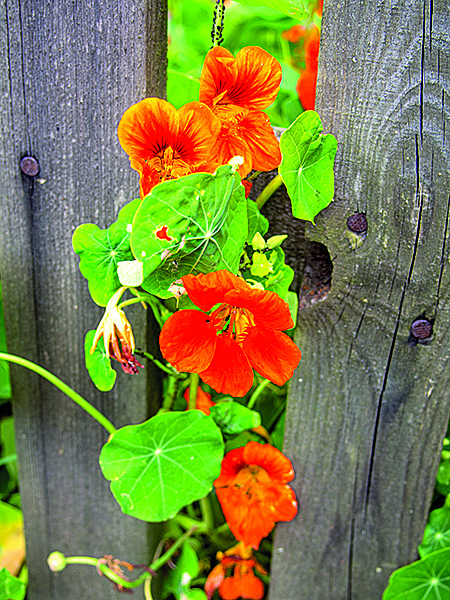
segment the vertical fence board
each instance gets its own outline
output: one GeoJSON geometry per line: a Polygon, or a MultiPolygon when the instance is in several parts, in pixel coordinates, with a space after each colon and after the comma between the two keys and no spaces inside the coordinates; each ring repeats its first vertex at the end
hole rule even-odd
{"type": "Polygon", "coordinates": [[[325,2],[319,72],[318,105],[325,131],[334,133],[339,145],[336,166],[336,201],[317,218],[317,227],[307,226],[308,238],[326,245],[333,262],[332,289],[324,301],[300,312],[296,340],[304,356],[291,384],[286,423],[285,452],[293,459],[296,475],[294,485],[300,504],[299,516],[290,524],[281,524],[276,532],[270,600],[379,600],[393,570],[415,559],[429,508],[441,446],[449,414],[450,283],[448,234],[450,177],[449,100],[450,78],[450,10],[444,0],[379,0],[371,2],[325,2]],[[367,213],[368,231],[364,244],[352,250],[345,221],[354,211],[367,213]],[[422,314],[435,323],[433,337],[428,345],[410,345],[410,324],[422,314]]]}
{"type": "MultiPolygon", "coordinates": [[[[96,327],[103,311],[90,300],[86,282],[79,273],[78,260],[71,249],[71,237],[77,225],[90,221],[107,228],[115,219],[119,208],[138,195],[138,180],[116,138],[117,124],[126,107],[148,95],[165,95],[167,0],[69,2],[2,0],[0,4],[0,183],[2,210],[0,216],[0,263],[9,351],[40,363],[94,403],[117,426],[144,420],[156,399],[158,384],[151,369],[136,377],[120,375],[112,393],[100,394],[90,382],[84,367],[84,332],[96,327]],[[23,178],[18,163],[23,155],[35,155],[41,168],[37,179],[23,178]]],[[[55,388],[19,367],[12,367],[12,374],[22,498],[27,538],[27,560],[30,572],[29,600],[96,598],[109,597],[112,585],[85,567],[74,567],[59,574],[51,574],[46,565],[46,555],[56,549],[68,554],[102,555],[109,553],[140,564],[149,558],[148,525],[122,514],[98,468],[98,454],[108,435],[103,429],[55,388]]],[[[137,306],[126,310],[134,327],[137,343],[144,347],[152,329],[137,306]]]]}

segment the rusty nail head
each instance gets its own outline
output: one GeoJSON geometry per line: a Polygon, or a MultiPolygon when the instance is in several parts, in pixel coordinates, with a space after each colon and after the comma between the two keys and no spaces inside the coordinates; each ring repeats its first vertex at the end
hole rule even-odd
{"type": "Polygon", "coordinates": [[[20,168],[24,174],[31,177],[35,177],[39,172],[39,164],[37,160],[31,156],[26,156],[22,158],[20,164],[20,168]]]}
{"type": "Polygon", "coordinates": [[[410,330],[411,334],[418,339],[425,339],[430,337],[432,333],[432,326],[431,322],[426,319],[416,319],[412,324],[410,330]]]}
{"type": "Polygon", "coordinates": [[[347,219],[347,225],[350,230],[355,233],[361,234],[366,232],[368,227],[366,216],[364,213],[356,213],[352,215],[347,219]]]}

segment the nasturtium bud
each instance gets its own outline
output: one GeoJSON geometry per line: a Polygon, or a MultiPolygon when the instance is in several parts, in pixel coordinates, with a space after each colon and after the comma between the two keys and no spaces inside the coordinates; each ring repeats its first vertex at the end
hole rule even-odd
{"type": "Polygon", "coordinates": [[[283,241],[289,236],[285,234],[283,235],[278,235],[270,237],[267,241],[266,244],[269,249],[273,249],[281,245],[283,241]]]}
{"type": "Polygon", "coordinates": [[[251,267],[251,274],[254,276],[263,277],[269,274],[272,269],[268,259],[266,255],[260,252],[255,252],[253,255],[253,263],[251,267]]]}
{"type": "Polygon", "coordinates": [[[259,232],[256,232],[252,240],[251,244],[254,250],[262,250],[265,248],[266,244],[265,240],[259,232]]]}
{"type": "Polygon", "coordinates": [[[67,563],[66,557],[61,552],[55,551],[48,556],[47,562],[49,567],[51,571],[56,572],[60,572],[66,567],[67,563]]]}

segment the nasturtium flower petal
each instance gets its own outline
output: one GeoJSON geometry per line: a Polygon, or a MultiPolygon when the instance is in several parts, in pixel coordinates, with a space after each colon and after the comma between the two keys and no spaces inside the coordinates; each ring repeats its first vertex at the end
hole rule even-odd
{"type": "Polygon", "coordinates": [[[271,126],[269,117],[264,112],[253,110],[247,113],[240,121],[237,130],[239,136],[245,143],[252,157],[252,168],[256,170],[265,171],[269,171],[278,167],[281,162],[282,157],[279,143],[271,126]]]}
{"type": "Polygon", "coordinates": [[[161,332],[159,340],[162,354],[178,371],[195,372],[201,372],[209,367],[215,351],[217,338],[215,329],[210,323],[208,316],[202,312],[194,310],[182,310],[172,315],[166,322],[161,332]]]}
{"type": "Polygon", "coordinates": [[[293,478],[292,464],[279,450],[269,444],[263,445],[250,441],[244,448],[237,448],[226,454],[222,462],[221,472],[214,484],[225,518],[232,532],[238,541],[257,549],[262,539],[270,533],[276,522],[292,520],[297,513],[298,507],[294,491],[285,483],[293,478]]]}
{"type": "Polygon", "coordinates": [[[183,284],[189,296],[193,303],[204,311],[208,311],[215,305],[224,301],[225,294],[230,291],[234,290],[251,289],[249,285],[241,278],[233,274],[226,270],[221,270],[206,274],[192,275],[187,275],[182,278],[183,284]]]}
{"type": "Polygon", "coordinates": [[[214,357],[207,369],[203,371],[198,372],[202,380],[209,385],[219,393],[229,394],[235,397],[242,397],[249,391],[253,383],[253,371],[248,359],[240,346],[225,334],[217,336],[217,342],[214,357]]]}
{"type": "Polygon", "coordinates": [[[260,325],[282,331],[292,329],[293,323],[288,304],[283,300],[274,292],[262,290],[248,286],[240,290],[233,289],[225,295],[224,301],[228,304],[239,306],[247,309],[252,313],[257,327],[260,325]]]}
{"type": "Polygon", "coordinates": [[[278,93],[282,75],[281,66],[276,59],[260,47],[254,46],[249,46],[240,50],[235,59],[230,52],[221,47],[214,47],[206,55],[200,81],[200,101],[210,105],[217,104],[226,105],[230,104],[251,109],[264,109],[274,102],[278,93]],[[218,100],[219,95],[223,96],[218,100]]]}
{"type": "Polygon", "coordinates": [[[301,352],[289,336],[283,333],[272,329],[260,328],[255,327],[250,329],[247,335],[243,336],[242,347],[252,366],[257,372],[277,385],[284,385],[291,377],[301,358],[301,352]]]}

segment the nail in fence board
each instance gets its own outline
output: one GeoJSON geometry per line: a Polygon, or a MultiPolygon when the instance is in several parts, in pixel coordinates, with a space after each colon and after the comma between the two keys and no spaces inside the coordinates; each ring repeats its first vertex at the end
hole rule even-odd
{"type": "Polygon", "coordinates": [[[326,299],[299,313],[296,340],[304,355],[290,387],[284,449],[293,461],[296,473],[294,485],[299,501],[299,515],[292,523],[279,525],[276,531],[270,600],[379,600],[393,570],[416,559],[429,508],[450,407],[450,273],[449,266],[450,118],[450,8],[445,0],[352,1],[326,2],[323,20],[317,107],[326,131],[336,135],[338,142],[335,201],[318,217],[316,227],[307,225],[307,237],[327,246],[333,263],[332,288],[326,299]],[[430,345],[409,345],[410,323],[423,314],[435,324],[430,345]],[[368,229],[364,243],[352,250],[345,221],[355,212],[367,213],[368,229]]]}
{"type": "MultiPolygon", "coordinates": [[[[165,0],[96,2],[0,1],[0,265],[9,351],[35,361],[50,370],[88,399],[118,426],[143,421],[152,411],[159,385],[150,366],[137,377],[120,375],[112,393],[97,393],[84,368],[84,334],[97,326],[103,311],[92,302],[71,246],[72,231],[81,223],[94,222],[104,229],[114,221],[120,207],[139,195],[137,178],[119,144],[116,133],[118,121],[126,108],[147,95],[165,96],[167,6],[165,0]],[[41,171],[35,180],[22,176],[18,163],[25,154],[35,156],[41,171]]],[[[22,499],[27,539],[27,561],[30,573],[29,600],[66,600],[107,598],[113,593],[111,584],[89,567],[71,567],[58,574],[51,573],[46,564],[46,556],[55,549],[70,554],[101,556],[106,553],[137,563],[149,561],[151,548],[149,525],[122,514],[98,468],[98,455],[108,436],[102,428],[54,387],[21,367],[11,367],[22,499]]],[[[126,312],[133,324],[138,345],[146,346],[145,338],[152,330],[139,307],[129,307],[126,312]]]]}

